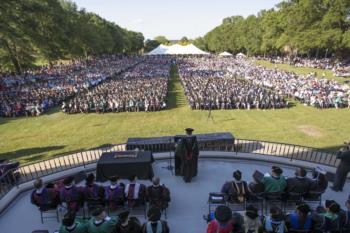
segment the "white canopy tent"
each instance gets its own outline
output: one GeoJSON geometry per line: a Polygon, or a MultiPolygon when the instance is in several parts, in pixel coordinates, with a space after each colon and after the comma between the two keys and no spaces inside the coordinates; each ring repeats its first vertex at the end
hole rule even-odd
{"type": "Polygon", "coordinates": [[[145,55],[209,55],[209,53],[202,50],[201,50],[192,44],[191,44],[184,46],[182,45],[176,44],[169,46],[167,46],[162,44],[147,54],[145,55]]]}
{"type": "Polygon", "coordinates": [[[226,51],[225,51],[221,53],[220,52],[219,56],[234,56],[232,54],[226,51]]]}
{"type": "Polygon", "coordinates": [[[238,53],[236,56],[236,58],[246,58],[246,55],[242,53],[238,53]]]}
{"type": "Polygon", "coordinates": [[[148,55],[153,55],[166,54],[169,48],[170,47],[162,44],[160,45],[156,48],[152,50],[152,51],[147,54],[148,55]]]}

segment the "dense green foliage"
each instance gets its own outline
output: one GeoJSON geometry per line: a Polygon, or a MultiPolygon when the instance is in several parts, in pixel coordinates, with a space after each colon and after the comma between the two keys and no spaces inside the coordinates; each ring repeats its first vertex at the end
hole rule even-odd
{"type": "Polygon", "coordinates": [[[78,10],[76,5],[70,1],[62,0],[2,0],[0,6],[0,63],[3,69],[14,70],[20,73],[26,68],[33,66],[38,59],[44,59],[50,63],[59,59],[69,59],[109,53],[137,53],[142,49],[144,37],[141,33],[133,32],[122,28],[117,25],[102,18],[96,14],[86,12],[84,9],[78,10]]]}
{"type": "Polygon", "coordinates": [[[195,42],[199,47],[208,49],[209,51],[216,52],[228,51],[236,53],[243,52],[249,55],[254,54],[273,54],[285,52],[302,55],[317,56],[334,54],[338,56],[349,56],[350,48],[350,0],[288,0],[280,3],[274,9],[261,11],[257,16],[253,15],[246,18],[239,16],[235,16],[224,19],[221,25],[217,27],[205,35],[204,38],[197,38],[195,42]]]}

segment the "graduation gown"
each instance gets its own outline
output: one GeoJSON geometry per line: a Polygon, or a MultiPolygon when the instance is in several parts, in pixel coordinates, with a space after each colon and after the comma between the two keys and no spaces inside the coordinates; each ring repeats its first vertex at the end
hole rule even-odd
{"type": "Polygon", "coordinates": [[[118,222],[116,226],[116,230],[115,233],[140,233],[141,227],[140,221],[135,217],[130,217],[129,222],[128,220],[128,225],[124,226],[119,222],[118,222]]]}
{"type": "Polygon", "coordinates": [[[184,153],[181,154],[181,174],[183,175],[184,179],[186,182],[190,182],[192,178],[196,176],[197,175],[198,165],[198,159],[199,151],[198,144],[197,140],[195,136],[187,136],[182,139],[180,143],[183,144],[184,149],[183,150],[184,153]]]}
{"type": "Polygon", "coordinates": [[[116,227],[117,222],[116,219],[112,218],[109,220],[103,220],[101,223],[97,224],[95,222],[95,218],[91,218],[88,223],[88,233],[113,233],[116,227]]]}
{"type": "Polygon", "coordinates": [[[67,229],[66,226],[61,225],[59,232],[60,233],[85,233],[89,232],[87,230],[87,222],[86,222],[82,220],[77,220],[76,223],[76,225],[74,229],[70,230],[67,229]]]}

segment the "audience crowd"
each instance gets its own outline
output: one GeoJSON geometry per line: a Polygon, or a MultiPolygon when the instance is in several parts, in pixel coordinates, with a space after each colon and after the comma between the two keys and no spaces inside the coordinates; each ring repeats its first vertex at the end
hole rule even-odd
{"type": "MultiPolygon", "coordinates": [[[[325,78],[317,79],[315,74],[301,75],[277,69],[270,69],[255,65],[248,60],[228,57],[171,57],[167,56],[151,57],[133,57],[113,56],[109,55],[85,60],[75,60],[68,64],[59,64],[49,67],[44,67],[39,70],[29,70],[24,75],[0,74],[0,116],[12,117],[21,116],[38,116],[52,107],[61,104],[61,110],[66,113],[71,113],[141,111],[158,111],[166,108],[170,65],[176,61],[179,73],[191,109],[272,109],[288,107],[287,97],[294,98],[307,105],[319,108],[334,108],[350,107],[350,90],[349,85],[339,83],[325,78]]],[[[317,61],[318,66],[329,68],[330,61],[326,59],[317,61]]],[[[310,64],[306,59],[298,59],[295,64],[310,64]]],[[[279,62],[278,58],[275,62],[279,62]]]]}
{"type": "Polygon", "coordinates": [[[23,116],[37,116],[45,112],[50,108],[58,105],[63,101],[81,92],[99,84],[108,78],[129,68],[142,60],[140,57],[128,57],[109,55],[98,58],[91,58],[84,60],[75,60],[67,64],[60,64],[43,67],[38,70],[29,70],[22,75],[0,73],[0,116],[10,117],[23,116]]]}
{"type": "Polygon", "coordinates": [[[289,64],[298,67],[305,67],[312,68],[325,69],[332,70],[333,74],[336,76],[342,77],[346,77],[350,76],[350,62],[349,60],[345,61],[338,61],[334,59],[328,58],[319,59],[311,58],[305,58],[297,57],[293,59],[292,59],[288,57],[278,57],[280,56],[272,57],[264,57],[258,56],[257,58],[260,60],[267,60],[275,64],[289,64]]]}
{"type": "MultiPolygon", "coordinates": [[[[233,80],[237,80],[237,78],[243,78],[248,82],[247,86],[252,87],[242,94],[244,99],[248,99],[243,96],[251,94],[250,89],[255,90],[253,96],[263,96],[262,99],[256,98],[259,105],[265,100],[265,106],[284,106],[283,103],[275,100],[282,100],[286,97],[294,98],[307,105],[313,106],[317,108],[328,108],[333,107],[337,108],[346,107],[350,108],[350,89],[348,84],[341,84],[335,81],[324,78],[318,80],[313,73],[305,76],[277,69],[270,69],[260,66],[256,66],[249,61],[244,59],[224,58],[214,58],[209,60],[206,58],[197,58],[196,60],[192,59],[188,61],[184,60],[179,65],[179,71],[182,76],[184,86],[190,102],[196,99],[196,92],[200,92],[199,96],[206,96],[205,92],[210,93],[208,90],[210,85],[213,85],[214,90],[219,88],[215,85],[215,81],[209,81],[203,80],[200,89],[194,84],[190,84],[190,78],[195,76],[204,77],[219,75],[224,76],[233,80]],[[269,93],[270,99],[260,93],[269,93]],[[273,103],[266,104],[267,99],[273,103]]],[[[229,82],[224,82],[224,86],[229,84],[229,82]]]]}
{"type": "Polygon", "coordinates": [[[283,96],[269,89],[256,85],[252,82],[246,80],[241,76],[237,75],[233,72],[231,72],[230,67],[234,68],[236,60],[221,58],[201,58],[179,59],[178,64],[179,72],[191,109],[248,109],[254,108],[261,109],[268,109],[283,108],[287,106],[287,102],[283,96]]]}
{"type": "Polygon", "coordinates": [[[66,113],[85,113],[94,112],[98,113],[111,112],[117,112],[148,111],[158,111],[166,108],[166,105],[171,59],[163,59],[152,57],[148,57],[144,62],[137,65],[131,69],[116,77],[93,88],[86,92],[82,92],[73,99],[68,101],[64,101],[61,107],[62,111],[66,113]]]}

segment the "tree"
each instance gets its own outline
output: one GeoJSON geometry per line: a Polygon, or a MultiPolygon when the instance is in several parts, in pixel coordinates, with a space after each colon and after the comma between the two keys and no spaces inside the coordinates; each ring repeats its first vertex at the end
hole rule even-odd
{"type": "Polygon", "coordinates": [[[164,36],[158,36],[153,39],[159,43],[159,44],[168,45],[170,44],[170,41],[164,36]]]}
{"type": "Polygon", "coordinates": [[[145,52],[149,52],[151,51],[160,45],[160,43],[156,40],[149,40],[149,39],[145,41],[144,48],[145,52]]]}
{"type": "Polygon", "coordinates": [[[88,13],[84,9],[78,10],[76,5],[70,1],[62,0],[29,0],[25,1],[9,0],[2,0],[0,7],[0,63],[2,69],[14,70],[19,74],[26,68],[34,66],[37,58],[44,59],[51,64],[59,59],[87,57],[90,55],[99,55],[108,53],[137,53],[142,49],[144,38],[141,33],[126,30],[113,23],[108,21],[93,13],[88,13]]]}
{"type": "Polygon", "coordinates": [[[334,53],[340,56],[344,56],[349,57],[348,48],[348,33],[350,26],[350,0],[287,0],[276,5],[276,9],[264,10],[259,12],[258,16],[251,15],[246,18],[239,16],[228,17],[223,20],[222,24],[207,33],[204,37],[206,47],[213,52],[221,52],[225,50],[233,52],[246,52],[249,54],[277,54],[283,52],[287,47],[289,51],[296,51],[301,55],[308,55],[317,56],[322,53],[327,54],[334,53]]]}
{"type": "Polygon", "coordinates": [[[207,44],[204,38],[202,37],[197,37],[193,42],[194,45],[199,48],[203,50],[207,50],[207,44]]]}
{"type": "Polygon", "coordinates": [[[184,37],[181,38],[181,39],[178,43],[182,45],[187,45],[191,43],[189,39],[188,38],[184,36],[184,37]]]}

